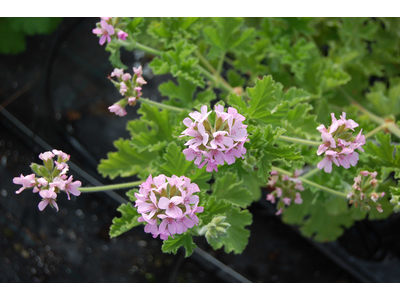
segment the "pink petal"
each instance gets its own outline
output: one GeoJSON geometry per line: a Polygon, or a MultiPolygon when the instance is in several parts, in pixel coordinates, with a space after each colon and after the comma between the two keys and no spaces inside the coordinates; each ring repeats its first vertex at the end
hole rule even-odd
{"type": "Polygon", "coordinates": [[[43,211],[49,203],[49,200],[48,199],[44,199],[46,200],[41,200],[43,201],[39,202],[38,207],[40,211],[43,211]]]}

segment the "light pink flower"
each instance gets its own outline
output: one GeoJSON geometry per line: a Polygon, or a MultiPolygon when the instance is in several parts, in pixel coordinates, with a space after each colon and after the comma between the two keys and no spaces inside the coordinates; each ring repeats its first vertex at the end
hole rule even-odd
{"type": "Polygon", "coordinates": [[[53,154],[58,155],[56,156],[61,157],[62,161],[67,162],[65,161],[69,161],[70,157],[71,156],[67,154],[62,151],[54,149],[53,151],[52,149],[53,154]]]}
{"type": "Polygon", "coordinates": [[[125,83],[123,82],[121,82],[120,85],[120,89],[119,91],[121,95],[124,95],[128,90],[128,89],[125,83]]]}
{"type": "Polygon", "coordinates": [[[52,207],[53,207],[58,211],[59,209],[55,199],[56,199],[57,195],[52,188],[49,190],[42,190],[39,192],[40,196],[44,199],[40,202],[39,201],[38,207],[40,211],[43,211],[49,203],[52,207]]]}
{"type": "Polygon", "coordinates": [[[166,216],[167,215],[173,218],[180,218],[182,215],[182,209],[177,206],[183,202],[183,201],[182,197],[176,196],[175,196],[170,199],[169,199],[165,197],[161,197],[159,201],[159,208],[164,209],[165,209],[166,216]]]}
{"type": "Polygon", "coordinates": [[[270,201],[273,205],[275,202],[275,198],[273,194],[268,194],[266,198],[266,200],[270,201]]]}
{"type": "Polygon", "coordinates": [[[147,84],[147,83],[144,79],[143,77],[138,77],[136,80],[137,83],[141,85],[147,84]]]}
{"type": "Polygon", "coordinates": [[[77,189],[83,184],[79,181],[76,181],[72,182],[73,178],[72,174],[67,181],[64,182],[65,186],[65,191],[67,194],[68,200],[70,200],[70,193],[74,195],[74,196],[78,196],[82,193],[77,189]]]}
{"type": "Polygon", "coordinates": [[[302,201],[301,195],[300,193],[296,193],[296,197],[295,198],[294,203],[298,204],[302,204],[303,200],[302,201]]]}
{"type": "Polygon", "coordinates": [[[128,113],[125,111],[125,107],[124,109],[120,104],[116,103],[112,105],[113,106],[108,107],[109,111],[116,114],[116,115],[121,116],[121,117],[126,115],[128,113]]]}
{"type": "Polygon", "coordinates": [[[131,74],[127,73],[124,73],[121,77],[121,78],[123,81],[127,81],[131,79],[132,78],[131,74]]]}
{"type": "Polygon", "coordinates": [[[330,150],[326,151],[326,157],[316,165],[320,169],[324,168],[324,171],[327,173],[331,173],[332,169],[332,162],[334,162],[338,167],[339,165],[339,163],[336,157],[337,157],[337,153],[335,151],[330,150]]]}
{"type": "Polygon", "coordinates": [[[129,36],[128,33],[125,32],[121,30],[117,32],[117,37],[122,40],[127,40],[125,39],[129,36]]]}
{"type": "Polygon", "coordinates": [[[115,77],[119,78],[124,74],[124,70],[122,69],[115,68],[113,72],[111,73],[111,77],[115,77]]]}
{"type": "Polygon", "coordinates": [[[101,35],[101,37],[98,44],[103,45],[107,39],[108,44],[109,43],[111,42],[111,34],[112,36],[115,32],[115,31],[112,25],[108,24],[107,21],[103,20],[101,20],[100,25],[101,23],[101,28],[96,28],[92,30],[93,33],[97,35],[101,35]]]}
{"type": "Polygon", "coordinates": [[[142,75],[143,70],[142,72],[142,66],[140,66],[137,68],[133,67],[133,72],[139,77],[143,76],[142,75]]]}
{"type": "Polygon", "coordinates": [[[284,197],[282,200],[285,204],[285,205],[289,206],[287,205],[290,205],[291,201],[291,199],[287,197],[284,197]]]}
{"type": "Polygon", "coordinates": [[[44,161],[51,159],[55,156],[52,152],[48,151],[40,154],[39,153],[39,158],[44,161]]]}
{"type": "Polygon", "coordinates": [[[26,188],[34,187],[36,183],[35,178],[35,174],[32,174],[25,176],[24,177],[21,173],[20,177],[14,177],[13,179],[13,183],[16,184],[22,185],[22,186],[19,190],[14,193],[19,194],[26,188]]]}

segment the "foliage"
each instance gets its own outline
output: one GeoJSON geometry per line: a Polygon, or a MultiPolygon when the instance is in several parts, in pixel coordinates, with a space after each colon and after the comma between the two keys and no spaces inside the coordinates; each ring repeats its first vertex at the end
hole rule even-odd
{"type": "MultiPolygon", "coordinates": [[[[304,166],[313,169],[322,158],[316,155],[317,147],[313,141],[323,142],[316,127],[322,124],[329,127],[332,111],[338,117],[344,110],[363,130],[363,134],[367,134],[386,121],[388,125],[386,132],[373,132],[368,138],[358,165],[347,169],[334,167],[332,173],[318,172],[303,182],[306,189],[302,194],[303,204],[288,206],[282,216],[283,222],[299,226],[300,233],[319,242],[334,241],[357,220],[385,218],[393,212],[393,199],[398,199],[400,169],[399,130],[396,118],[400,113],[400,82],[398,77],[400,42],[397,29],[400,25],[399,18],[132,18],[126,18],[127,31],[132,37],[127,43],[112,43],[107,46],[114,67],[122,67],[119,54],[121,46],[127,50],[155,48],[150,53],[155,56],[150,64],[154,74],[171,74],[175,79],[161,84],[159,90],[164,99],[163,104],[183,111],[163,109],[143,103],[138,111],[141,118],[129,121],[127,127],[132,136],[131,140],[116,140],[117,151],[109,154],[99,165],[99,173],[110,178],[134,176],[144,179],[149,175],[186,176],[201,187],[200,206],[204,207],[204,212],[198,214],[199,224],[187,232],[166,240],[162,248],[165,253],[176,253],[181,246],[186,249],[186,257],[193,252],[196,246],[191,236],[201,235],[201,229],[218,216],[231,226],[226,230],[227,235],[210,242],[214,249],[224,248],[227,253],[241,253],[246,247],[251,232],[246,228],[253,220],[247,208],[261,197],[261,187],[267,186],[271,170],[278,168],[289,174],[304,166]],[[179,135],[186,128],[181,121],[191,112],[206,104],[210,109],[219,99],[219,103],[234,108],[245,117],[249,140],[245,144],[247,153],[233,164],[219,167],[218,172],[210,173],[188,161],[182,152],[186,147],[179,135]],[[361,170],[378,171],[380,183],[378,190],[387,194],[380,202],[384,212],[373,211],[363,212],[350,205],[346,197],[355,178],[361,170]],[[287,136],[301,140],[304,144],[288,142],[287,136]]],[[[116,236],[139,224],[133,206],[120,206],[122,217],[113,221],[111,235],[116,236]]],[[[133,192],[128,192],[130,199],[135,200],[133,192]]]]}

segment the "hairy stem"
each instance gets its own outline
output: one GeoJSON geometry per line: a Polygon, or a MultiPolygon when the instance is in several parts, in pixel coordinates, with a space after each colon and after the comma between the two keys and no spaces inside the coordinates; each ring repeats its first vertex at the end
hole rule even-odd
{"type": "Polygon", "coordinates": [[[360,104],[347,93],[342,87],[338,87],[338,89],[347,99],[351,104],[357,106],[359,110],[363,112],[364,114],[368,115],[371,120],[380,125],[387,123],[387,127],[389,131],[395,135],[400,138],[400,128],[395,123],[391,122],[386,122],[385,119],[378,116],[369,111],[360,104]]]}
{"type": "Polygon", "coordinates": [[[383,129],[384,129],[388,127],[388,123],[384,123],[382,124],[366,134],[365,133],[365,137],[366,139],[372,136],[383,129]]]}
{"type": "Polygon", "coordinates": [[[81,187],[77,189],[83,193],[88,192],[96,192],[110,190],[118,189],[129,188],[135,187],[141,184],[144,181],[135,181],[137,182],[133,182],[118,184],[106,185],[102,186],[86,187],[81,187]]]}
{"type": "Polygon", "coordinates": [[[314,169],[310,171],[304,175],[299,177],[301,180],[305,178],[311,177],[313,175],[319,171],[321,170],[317,168],[314,168],[314,169]]]}
{"type": "Polygon", "coordinates": [[[320,142],[312,141],[303,139],[290,137],[284,136],[283,137],[282,135],[277,138],[279,139],[296,143],[304,144],[307,145],[318,146],[322,143],[320,142]]]}
{"type": "Polygon", "coordinates": [[[137,100],[143,103],[145,103],[154,106],[164,109],[170,110],[172,111],[183,112],[184,110],[184,109],[177,107],[172,106],[157,102],[153,101],[149,99],[143,98],[138,98],[137,100]]]}
{"type": "MultiPolygon", "coordinates": [[[[324,186],[311,181],[303,177],[299,177],[302,182],[320,189],[332,194],[346,198],[347,198],[347,195],[344,193],[342,193],[324,186]]],[[[273,166],[272,165],[272,169],[278,172],[289,176],[293,176],[293,174],[292,173],[277,167],[273,166]]]]}

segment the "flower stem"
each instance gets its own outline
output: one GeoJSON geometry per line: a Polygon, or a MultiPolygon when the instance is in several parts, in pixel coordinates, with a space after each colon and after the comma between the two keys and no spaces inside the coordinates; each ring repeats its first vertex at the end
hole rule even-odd
{"type": "Polygon", "coordinates": [[[311,177],[313,175],[319,171],[321,170],[317,168],[314,168],[314,169],[310,171],[304,175],[299,177],[301,180],[305,178],[311,177]]]}
{"type": "Polygon", "coordinates": [[[372,136],[381,130],[386,128],[388,127],[388,123],[384,123],[382,124],[366,134],[365,133],[365,137],[366,139],[372,136]]]}
{"type": "Polygon", "coordinates": [[[162,56],[163,52],[150,47],[144,45],[137,42],[135,42],[135,44],[133,46],[138,49],[142,50],[148,53],[158,56],[162,56]]]}
{"type": "Polygon", "coordinates": [[[170,110],[172,111],[183,112],[184,110],[184,109],[177,107],[172,106],[165,104],[153,101],[149,99],[143,98],[138,98],[137,100],[143,103],[145,103],[154,106],[164,109],[170,110]]]}
{"type": "Polygon", "coordinates": [[[78,188],[79,191],[83,193],[88,192],[96,192],[110,190],[128,188],[135,187],[141,184],[144,181],[137,181],[135,182],[131,182],[119,184],[106,185],[102,186],[86,187],[84,187],[78,188]]]}
{"type": "Polygon", "coordinates": [[[360,104],[347,93],[342,87],[338,87],[338,89],[348,100],[351,104],[357,106],[357,108],[365,114],[369,116],[371,120],[380,125],[387,123],[387,129],[392,133],[398,137],[400,138],[400,128],[393,122],[386,122],[385,119],[378,116],[369,111],[360,104]]]}
{"type": "MultiPolygon", "coordinates": [[[[320,189],[332,194],[346,198],[347,198],[347,194],[343,193],[337,191],[321,185],[311,181],[303,177],[298,177],[300,178],[302,182],[320,189]]],[[[272,169],[278,172],[289,176],[293,176],[293,174],[292,173],[277,167],[273,166],[272,165],[272,169]]]]}
{"type": "Polygon", "coordinates": [[[283,137],[282,135],[277,138],[279,139],[287,141],[291,141],[291,142],[303,144],[307,145],[318,146],[322,143],[320,142],[312,141],[303,139],[290,137],[284,136],[283,137]]]}
{"type": "Polygon", "coordinates": [[[218,63],[217,69],[216,71],[216,75],[218,82],[221,77],[221,73],[224,60],[226,54],[227,53],[223,52],[218,63]]]}

